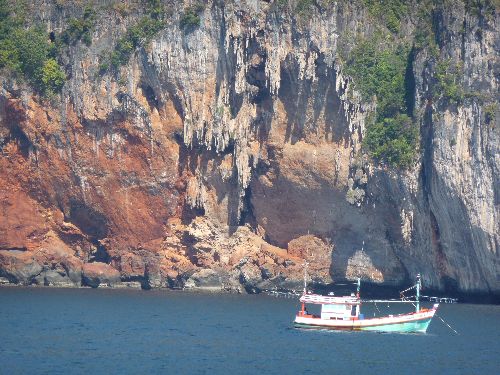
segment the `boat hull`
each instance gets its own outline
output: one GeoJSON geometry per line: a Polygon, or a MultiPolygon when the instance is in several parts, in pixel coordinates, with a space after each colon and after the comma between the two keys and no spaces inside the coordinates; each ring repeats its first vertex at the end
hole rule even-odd
{"type": "Polygon", "coordinates": [[[433,310],[422,311],[418,313],[407,314],[369,319],[357,320],[328,320],[308,315],[304,316],[297,315],[294,324],[296,328],[319,329],[346,330],[375,331],[382,332],[420,332],[425,333],[436,311],[434,308],[433,310]]]}

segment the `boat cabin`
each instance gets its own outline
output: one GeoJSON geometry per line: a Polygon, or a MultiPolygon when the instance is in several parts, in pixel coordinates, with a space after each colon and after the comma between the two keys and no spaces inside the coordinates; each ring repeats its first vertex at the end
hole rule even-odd
{"type": "Polygon", "coordinates": [[[355,296],[345,297],[340,297],[326,296],[311,294],[305,294],[299,299],[302,304],[302,308],[299,312],[299,316],[304,316],[308,315],[304,304],[317,304],[321,305],[321,316],[317,318],[329,320],[333,319],[336,320],[357,320],[360,316],[360,298],[355,296]]]}

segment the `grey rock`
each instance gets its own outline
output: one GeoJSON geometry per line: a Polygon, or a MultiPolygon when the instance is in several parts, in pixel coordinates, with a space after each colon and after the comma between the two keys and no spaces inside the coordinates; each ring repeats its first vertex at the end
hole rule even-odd
{"type": "Polygon", "coordinates": [[[185,283],[184,286],[185,289],[199,290],[214,291],[221,291],[225,288],[220,274],[214,270],[210,269],[201,269],[190,276],[185,283]]]}

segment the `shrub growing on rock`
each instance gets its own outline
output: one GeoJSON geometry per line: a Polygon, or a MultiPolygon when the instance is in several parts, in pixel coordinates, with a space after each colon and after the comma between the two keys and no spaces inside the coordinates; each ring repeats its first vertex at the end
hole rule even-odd
{"type": "Polygon", "coordinates": [[[450,103],[458,105],[462,103],[465,97],[465,93],[460,84],[463,68],[457,64],[452,64],[450,60],[443,60],[438,62],[435,73],[436,83],[433,90],[435,95],[442,98],[450,103]]]}
{"type": "Polygon", "coordinates": [[[42,70],[41,80],[43,84],[43,88],[46,93],[52,93],[60,91],[65,82],[66,78],[65,74],[60,67],[55,59],[52,58],[45,61],[42,70]]]}
{"type": "Polygon", "coordinates": [[[361,92],[364,99],[368,101],[375,97],[377,100],[378,117],[387,117],[395,115],[406,110],[405,95],[405,74],[409,52],[409,48],[405,45],[389,46],[379,41],[379,37],[375,37],[360,42],[352,51],[347,61],[346,68],[346,73],[353,78],[356,86],[361,92]]]}
{"type": "Polygon", "coordinates": [[[69,44],[74,43],[77,41],[82,40],[85,45],[90,46],[92,42],[92,31],[94,27],[95,23],[95,11],[89,6],[84,8],[83,18],[71,18],[68,23],[68,28],[62,33],[61,37],[64,43],[69,44]]]}
{"type": "Polygon", "coordinates": [[[181,16],[180,21],[180,26],[184,31],[189,32],[193,30],[200,25],[201,20],[199,14],[204,11],[204,6],[201,2],[193,5],[186,8],[181,16]]]}
{"type": "Polygon", "coordinates": [[[401,21],[405,14],[407,14],[408,10],[407,2],[403,0],[363,0],[363,3],[367,8],[370,14],[375,17],[383,21],[385,25],[390,31],[394,33],[398,33],[400,29],[401,21]]]}
{"type": "Polygon", "coordinates": [[[125,34],[118,41],[113,52],[108,55],[103,56],[99,68],[99,73],[104,74],[111,68],[116,71],[121,66],[126,64],[129,60],[133,52],[139,47],[150,41],[156,33],[160,31],[164,27],[165,23],[161,1],[153,0],[149,0],[146,15],[140,19],[138,23],[130,27],[125,34]]]}
{"type": "Polygon", "coordinates": [[[365,148],[376,161],[388,164],[393,167],[406,168],[410,166],[416,155],[418,132],[411,118],[406,114],[408,110],[407,99],[407,83],[405,79],[408,63],[410,50],[408,46],[401,44],[390,46],[380,40],[378,35],[373,38],[361,41],[352,51],[346,63],[346,73],[352,77],[356,87],[367,102],[376,97],[377,107],[377,112],[372,124],[368,124],[363,144],[365,148]]]}
{"type": "Polygon", "coordinates": [[[405,168],[410,167],[414,159],[417,146],[418,136],[418,132],[411,118],[404,114],[399,114],[393,118],[385,118],[368,127],[366,133],[364,142],[373,158],[378,161],[385,162],[390,165],[405,168]]]}

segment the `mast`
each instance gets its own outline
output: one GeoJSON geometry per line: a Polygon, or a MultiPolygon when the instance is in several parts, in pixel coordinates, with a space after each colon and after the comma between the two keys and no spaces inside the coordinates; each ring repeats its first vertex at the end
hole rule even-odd
{"type": "MultiPolygon", "coordinates": [[[[359,300],[360,296],[360,287],[361,283],[360,278],[359,276],[357,279],[357,291],[356,296],[359,300]]],[[[360,305],[359,303],[356,307],[356,316],[358,317],[360,313],[360,305]]]]}
{"type": "Polygon", "coordinates": [[[305,259],[304,261],[304,281],[303,279],[304,285],[303,294],[306,295],[307,293],[307,269],[308,263],[305,259]]]}
{"type": "Polygon", "coordinates": [[[416,312],[418,313],[420,310],[419,301],[420,297],[421,281],[421,277],[419,273],[417,275],[416,292],[416,312]]]}
{"type": "MultiPolygon", "coordinates": [[[[307,294],[307,266],[308,264],[306,260],[304,260],[304,278],[303,282],[304,282],[303,296],[306,296],[307,294]]],[[[305,307],[305,303],[303,302],[301,302],[301,308],[300,315],[304,315],[306,312],[305,307]]]]}

